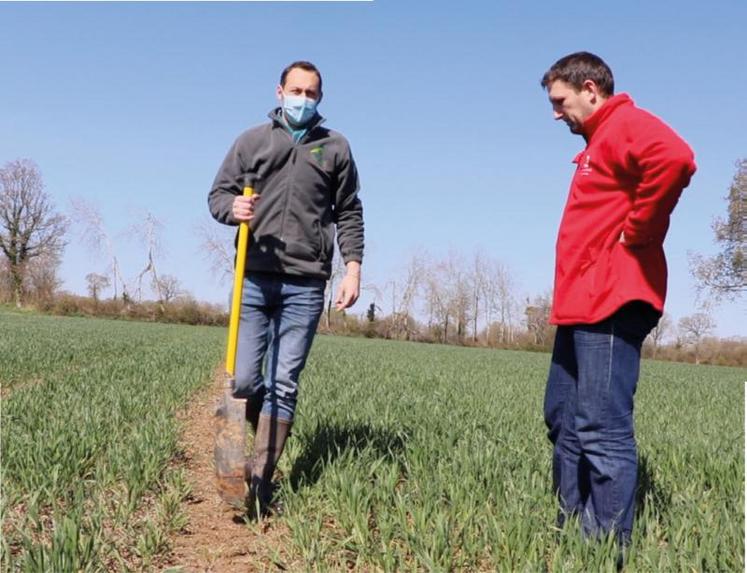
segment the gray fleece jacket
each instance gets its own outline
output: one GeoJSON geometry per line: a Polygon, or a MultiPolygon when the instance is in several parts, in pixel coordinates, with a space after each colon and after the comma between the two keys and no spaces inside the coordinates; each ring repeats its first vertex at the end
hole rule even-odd
{"type": "Polygon", "coordinates": [[[323,120],[319,114],[313,118],[305,135],[296,143],[281,122],[281,109],[277,108],[269,114],[272,121],[248,130],[241,134],[230,149],[215,179],[208,197],[210,212],[218,222],[230,225],[238,224],[231,214],[234,197],[242,193],[245,180],[253,181],[255,192],[260,194],[255,216],[251,223],[246,267],[248,271],[280,273],[328,279],[330,275],[335,229],[343,262],[362,261],[364,234],[361,202],[358,196],[359,184],[357,171],[347,140],[340,133],[321,127],[323,120]]]}

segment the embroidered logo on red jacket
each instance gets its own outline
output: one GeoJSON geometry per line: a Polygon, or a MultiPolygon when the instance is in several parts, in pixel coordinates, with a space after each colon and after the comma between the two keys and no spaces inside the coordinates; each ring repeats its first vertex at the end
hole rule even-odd
{"type": "Polygon", "coordinates": [[[587,153],[582,163],[579,164],[579,168],[581,176],[586,176],[591,175],[592,169],[590,165],[591,156],[587,153]]]}

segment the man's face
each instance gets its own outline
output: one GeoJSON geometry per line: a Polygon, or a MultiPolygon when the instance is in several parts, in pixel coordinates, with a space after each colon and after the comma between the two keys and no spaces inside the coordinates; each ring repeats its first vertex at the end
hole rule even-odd
{"type": "Polygon", "coordinates": [[[278,99],[282,101],[283,94],[290,95],[303,96],[307,98],[318,102],[321,98],[319,79],[316,73],[299,68],[293,68],[288,72],[284,86],[278,86],[276,91],[278,99]]]}
{"type": "Polygon", "coordinates": [[[582,134],[582,126],[585,120],[592,115],[601,104],[596,87],[592,82],[585,82],[584,86],[578,91],[571,85],[561,80],[557,80],[548,85],[548,96],[553,108],[554,119],[565,121],[572,133],[582,134]]]}

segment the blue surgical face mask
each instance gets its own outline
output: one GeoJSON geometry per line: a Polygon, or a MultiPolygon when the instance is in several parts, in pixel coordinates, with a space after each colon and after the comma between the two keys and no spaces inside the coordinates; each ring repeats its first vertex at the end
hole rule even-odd
{"type": "Polygon", "coordinates": [[[300,127],[306,124],[316,114],[317,101],[309,99],[302,95],[291,95],[283,94],[283,109],[286,119],[294,126],[300,127]]]}

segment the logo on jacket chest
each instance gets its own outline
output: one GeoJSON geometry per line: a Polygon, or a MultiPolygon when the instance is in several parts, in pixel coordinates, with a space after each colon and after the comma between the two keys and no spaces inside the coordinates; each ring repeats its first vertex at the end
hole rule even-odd
{"type": "Polygon", "coordinates": [[[310,152],[316,163],[323,169],[327,169],[327,162],[326,162],[324,145],[319,145],[312,148],[310,152]]]}
{"type": "Polygon", "coordinates": [[[578,166],[579,175],[584,176],[588,176],[592,174],[591,159],[591,154],[584,154],[580,159],[578,166]]]}

